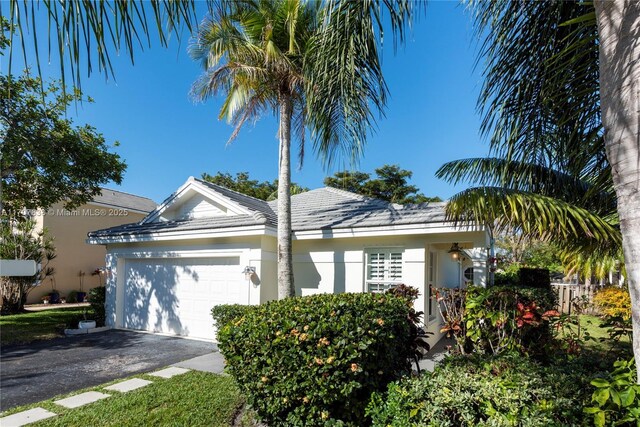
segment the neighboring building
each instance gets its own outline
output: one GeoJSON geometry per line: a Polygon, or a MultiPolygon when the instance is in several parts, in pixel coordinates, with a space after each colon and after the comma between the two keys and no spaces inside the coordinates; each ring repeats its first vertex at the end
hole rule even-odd
{"type": "MultiPolygon", "coordinates": [[[[110,273],[107,288],[107,323],[118,328],[141,330],[214,340],[215,334],[210,311],[217,304],[259,304],[277,298],[276,257],[276,202],[265,202],[191,177],[186,183],[141,222],[89,233],[89,243],[107,246],[107,267],[110,273]],[[247,278],[244,273],[252,270],[247,278]]],[[[400,282],[421,289],[415,308],[425,311],[432,344],[440,338],[440,322],[435,301],[429,298],[431,287],[455,287],[464,285],[463,271],[471,266],[475,284],[485,283],[487,232],[475,227],[457,227],[445,220],[443,203],[401,206],[332,188],[323,188],[292,196],[293,255],[296,295],[347,292],[380,292],[400,282]],[[468,259],[462,264],[452,260],[448,252],[454,242],[465,249],[468,259]]]]}
{"type": "Polygon", "coordinates": [[[49,209],[38,212],[36,216],[37,230],[45,228],[54,240],[56,258],[48,265],[54,268],[55,274],[47,278],[29,293],[27,303],[39,303],[42,296],[47,295],[54,288],[60,292],[61,297],[65,297],[72,291],[80,291],[80,280],[83,280],[83,291],[85,292],[105,281],[105,276],[98,277],[91,274],[97,269],[105,267],[105,248],[87,244],[86,237],[88,232],[100,228],[110,227],[142,220],[148,213],[156,208],[157,204],[150,199],[104,188],[101,194],[88,203],[72,210],[64,209],[64,203],[57,203],[49,209]]]}

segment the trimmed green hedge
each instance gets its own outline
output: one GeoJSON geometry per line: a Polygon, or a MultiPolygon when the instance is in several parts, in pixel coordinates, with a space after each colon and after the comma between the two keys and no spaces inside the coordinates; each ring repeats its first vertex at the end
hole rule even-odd
{"type": "Polygon", "coordinates": [[[581,412],[593,389],[588,382],[594,375],[586,366],[579,363],[567,363],[544,367],[526,357],[512,355],[499,357],[483,356],[450,358],[437,367],[435,371],[415,378],[406,378],[390,385],[386,394],[378,393],[373,396],[366,413],[373,418],[373,427],[450,426],[525,426],[529,427],[566,426],[591,426],[591,420],[581,412]]]}
{"type": "Polygon", "coordinates": [[[386,389],[387,384],[410,371],[409,359],[411,355],[410,339],[409,308],[404,299],[389,295],[363,293],[357,294],[319,295],[289,298],[254,307],[218,330],[219,347],[226,359],[228,372],[234,377],[260,418],[270,425],[305,426],[324,426],[328,425],[359,426],[364,419],[364,411],[372,393],[386,389]]]}
{"type": "Polygon", "coordinates": [[[224,304],[222,305],[218,305],[213,307],[211,311],[212,316],[216,327],[220,328],[232,321],[243,316],[243,315],[254,306],[247,305],[233,304],[224,304]]]}

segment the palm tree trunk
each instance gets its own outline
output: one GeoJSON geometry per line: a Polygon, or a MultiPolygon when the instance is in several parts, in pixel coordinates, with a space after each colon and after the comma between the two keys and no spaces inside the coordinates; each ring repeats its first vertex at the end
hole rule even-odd
{"type": "Polygon", "coordinates": [[[291,209],[290,184],[291,180],[290,171],[290,159],[292,108],[292,99],[286,95],[280,95],[279,153],[279,171],[277,207],[278,211],[277,236],[277,266],[278,288],[278,299],[294,296],[295,292],[293,273],[292,252],[291,209]]]}
{"type": "Polygon", "coordinates": [[[601,106],[607,157],[611,165],[623,241],[623,247],[632,307],[633,339],[633,350],[636,361],[640,361],[640,116],[640,3],[636,0],[597,0],[595,4],[599,35],[600,83],[601,106]]]}

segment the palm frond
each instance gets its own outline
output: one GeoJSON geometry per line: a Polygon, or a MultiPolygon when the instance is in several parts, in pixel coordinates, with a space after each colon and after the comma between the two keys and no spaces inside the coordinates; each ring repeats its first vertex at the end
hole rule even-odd
{"type": "Polygon", "coordinates": [[[92,74],[95,57],[98,65],[98,71],[108,77],[115,77],[111,61],[112,55],[125,51],[133,64],[136,48],[143,50],[145,45],[150,45],[150,37],[155,27],[161,46],[167,46],[169,36],[174,35],[179,38],[184,28],[190,33],[197,23],[194,0],[176,1],[156,1],[150,2],[139,0],[108,2],[96,2],[87,0],[73,1],[46,0],[41,2],[22,2],[18,0],[0,1],[0,15],[4,16],[17,31],[10,34],[9,53],[9,75],[12,71],[13,55],[21,50],[26,59],[27,47],[34,48],[37,70],[41,73],[39,42],[41,34],[35,24],[38,16],[46,17],[49,30],[48,37],[48,51],[49,59],[55,52],[59,59],[61,76],[64,88],[67,82],[67,75],[65,71],[68,67],[74,87],[81,87],[82,62],[86,60],[87,74],[92,74]],[[15,49],[15,38],[19,47],[15,49]]]}
{"type": "Polygon", "coordinates": [[[477,187],[465,190],[452,197],[446,208],[447,218],[458,225],[470,221],[483,225],[492,223],[497,231],[516,228],[529,237],[545,240],[552,239],[576,244],[581,243],[584,247],[590,244],[620,247],[622,241],[619,227],[606,221],[601,217],[585,209],[555,198],[533,193],[529,193],[497,187],[477,187]]]}
{"type": "Polygon", "coordinates": [[[437,177],[455,185],[463,180],[475,185],[505,188],[511,190],[538,194],[562,200],[600,214],[607,214],[616,212],[616,199],[613,190],[613,183],[609,181],[606,189],[599,188],[588,181],[548,167],[537,164],[500,158],[470,158],[452,161],[444,164],[435,172],[437,177]]]}
{"type": "Polygon", "coordinates": [[[563,164],[548,164],[548,166],[579,176],[593,157],[603,153],[602,132],[599,104],[599,81],[597,27],[594,20],[583,18],[593,12],[593,4],[586,2],[559,1],[555,2],[509,1],[470,1],[478,36],[485,38],[478,57],[484,60],[484,81],[478,105],[483,116],[482,132],[490,137],[492,150],[499,157],[543,164],[538,156],[546,152],[550,137],[560,142],[554,148],[556,153],[566,153],[563,164]]]}

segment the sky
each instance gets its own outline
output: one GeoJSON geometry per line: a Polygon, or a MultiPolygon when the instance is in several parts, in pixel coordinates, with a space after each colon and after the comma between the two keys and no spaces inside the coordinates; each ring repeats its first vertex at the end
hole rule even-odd
{"type": "MultiPolygon", "coordinates": [[[[235,141],[227,146],[227,141],[234,128],[218,119],[221,98],[197,104],[189,96],[189,89],[202,70],[187,54],[187,38],[179,43],[174,39],[166,49],[156,43],[142,51],[136,49],[134,66],[126,53],[112,57],[115,78],[108,79],[96,71],[82,79],[82,91],[96,101],[73,106],[68,113],[77,125],[90,124],[103,134],[109,145],[117,141],[121,144],[113,148],[128,164],[121,186],[111,182],[106,187],[150,198],[157,202],[164,200],[191,176],[199,177],[203,174],[249,172],[251,178],[263,181],[277,179],[277,120],[268,115],[255,124],[248,123],[235,141]]],[[[363,157],[357,165],[339,162],[327,170],[308,148],[302,170],[293,160],[292,181],[310,188],[320,188],[324,177],[345,169],[369,172],[385,164],[396,164],[413,172],[411,183],[427,196],[438,196],[445,199],[465,188],[464,184],[453,186],[434,177],[435,171],[444,163],[455,159],[486,156],[489,143],[479,135],[480,118],[475,106],[482,83],[480,68],[474,70],[477,50],[469,13],[457,2],[432,1],[414,24],[406,44],[394,52],[390,36],[383,50],[383,71],[391,94],[384,117],[379,119],[377,128],[368,140],[363,157]]],[[[45,54],[40,58],[44,78],[59,78],[59,65],[54,57],[49,65],[45,54]]],[[[7,73],[7,55],[0,57],[0,71],[7,73]]],[[[15,73],[23,67],[22,60],[15,60],[11,70],[15,73]]],[[[28,61],[35,71],[35,56],[28,51],[28,61]]],[[[39,36],[47,34],[46,21],[42,21],[39,36]]],[[[298,157],[296,147],[291,157],[298,157]]]]}

